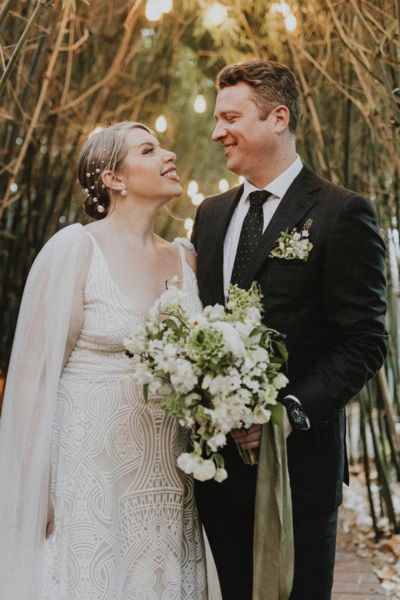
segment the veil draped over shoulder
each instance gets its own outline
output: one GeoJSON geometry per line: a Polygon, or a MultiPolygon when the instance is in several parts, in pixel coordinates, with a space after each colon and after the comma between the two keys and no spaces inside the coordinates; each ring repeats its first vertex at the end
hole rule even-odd
{"type": "Polygon", "coordinates": [[[74,224],[60,231],[46,244],[34,262],[27,281],[20,310],[7,379],[0,430],[0,600],[40,600],[41,591],[50,477],[52,429],[59,381],[62,369],[72,311],[75,287],[90,250],[90,240],[82,225],[74,224]]]}

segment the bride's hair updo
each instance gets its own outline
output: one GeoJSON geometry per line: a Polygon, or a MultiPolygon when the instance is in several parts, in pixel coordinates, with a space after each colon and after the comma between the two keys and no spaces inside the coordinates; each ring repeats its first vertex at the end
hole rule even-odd
{"type": "Polygon", "coordinates": [[[132,122],[122,122],[109,127],[105,127],[89,135],[79,155],[77,168],[79,182],[87,196],[84,202],[85,211],[91,217],[98,220],[104,218],[109,212],[110,208],[114,201],[112,190],[106,187],[102,180],[102,173],[107,170],[117,171],[126,157],[128,150],[126,142],[126,132],[131,129],[140,128],[154,135],[153,131],[143,124],[132,122]]]}

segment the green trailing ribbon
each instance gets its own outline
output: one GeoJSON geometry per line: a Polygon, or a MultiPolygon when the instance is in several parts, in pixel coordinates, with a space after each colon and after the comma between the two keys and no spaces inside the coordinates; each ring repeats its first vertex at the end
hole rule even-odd
{"type": "Polygon", "coordinates": [[[294,566],[294,554],[291,493],[287,465],[286,442],[283,428],[270,422],[263,426],[263,432],[259,456],[257,483],[255,517],[254,550],[254,571],[253,600],[288,600],[292,589],[294,566]]]}

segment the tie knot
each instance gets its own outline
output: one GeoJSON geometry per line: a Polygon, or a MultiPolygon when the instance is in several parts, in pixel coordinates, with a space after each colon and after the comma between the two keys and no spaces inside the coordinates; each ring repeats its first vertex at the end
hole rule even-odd
{"type": "Polygon", "coordinates": [[[267,200],[271,195],[271,192],[264,190],[260,190],[262,191],[256,191],[249,194],[250,205],[255,206],[262,206],[267,200]]]}

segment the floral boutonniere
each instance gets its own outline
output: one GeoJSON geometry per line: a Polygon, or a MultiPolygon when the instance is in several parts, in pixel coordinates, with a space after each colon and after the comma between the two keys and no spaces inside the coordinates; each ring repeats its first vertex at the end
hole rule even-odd
{"type": "Polygon", "coordinates": [[[274,258],[274,257],[281,258],[288,260],[299,258],[305,262],[308,260],[309,254],[313,247],[313,245],[308,241],[309,231],[312,224],[313,220],[309,218],[304,225],[302,230],[298,232],[296,227],[289,232],[289,231],[282,232],[281,236],[277,241],[276,245],[269,255],[269,257],[274,258]]]}

